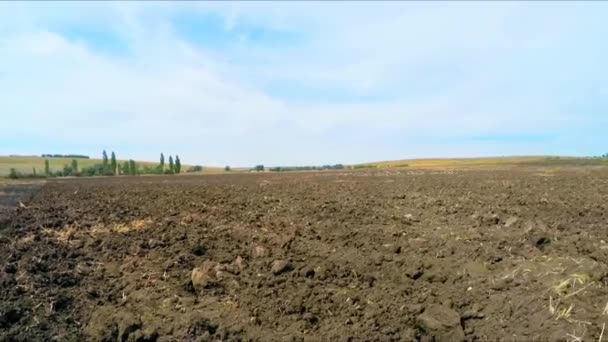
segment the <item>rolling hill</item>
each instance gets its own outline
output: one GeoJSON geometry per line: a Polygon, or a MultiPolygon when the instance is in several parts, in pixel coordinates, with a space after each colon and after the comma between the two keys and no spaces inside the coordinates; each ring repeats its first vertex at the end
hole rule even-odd
{"type": "Polygon", "coordinates": [[[608,158],[576,157],[542,156],[512,156],[508,157],[491,157],[469,158],[448,158],[416,159],[373,162],[354,165],[355,168],[369,167],[374,168],[395,168],[404,167],[418,169],[453,169],[458,168],[465,169],[469,168],[472,169],[495,168],[499,167],[504,168],[530,166],[546,167],[555,166],[599,166],[604,165],[608,166],[608,158]]]}

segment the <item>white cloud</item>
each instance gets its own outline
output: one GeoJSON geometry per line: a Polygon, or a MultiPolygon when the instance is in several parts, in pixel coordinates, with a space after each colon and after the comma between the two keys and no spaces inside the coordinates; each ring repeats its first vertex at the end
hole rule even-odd
{"type": "MultiPolygon", "coordinates": [[[[571,9],[567,6],[551,12],[545,7],[509,3],[424,5],[412,3],[351,3],[347,11],[342,3],[120,3],[0,4],[0,96],[6,114],[2,122],[23,138],[77,146],[86,140],[90,146],[109,144],[142,158],[155,160],[159,151],[179,151],[185,161],[234,165],[331,163],[432,155],[474,155],[498,150],[512,155],[523,147],[505,143],[475,147],[469,143],[441,144],[442,139],[497,134],[561,134],[564,128],[588,127],[589,119],[575,111],[564,109],[559,99],[565,82],[590,67],[570,65],[570,60],[557,58],[546,65],[533,56],[546,48],[550,53],[575,46],[576,35],[560,40],[555,32],[587,32],[591,28],[574,19],[568,29],[559,27],[562,12],[571,9]],[[222,49],[197,45],[178,35],[170,20],[175,14],[198,12],[223,16],[226,30],[236,32],[243,27],[259,27],[296,33],[296,41],[278,46],[244,40],[236,41],[222,49]],[[105,27],[127,41],[129,52],[119,56],[98,51],[93,43],[69,38],[61,32],[65,27],[105,27]],[[299,102],[267,90],[282,84],[297,84],[305,88],[346,94],[342,101],[319,101],[312,94],[299,102]],[[527,30],[518,27],[518,18],[540,10],[554,14],[533,18],[540,22],[527,25],[527,30]],[[366,95],[379,95],[379,100],[364,100],[366,95]]],[[[530,151],[552,151],[550,146],[540,144],[530,151]]],[[[574,57],[582,60],[593,52],[583,51],[574,57]]]]}

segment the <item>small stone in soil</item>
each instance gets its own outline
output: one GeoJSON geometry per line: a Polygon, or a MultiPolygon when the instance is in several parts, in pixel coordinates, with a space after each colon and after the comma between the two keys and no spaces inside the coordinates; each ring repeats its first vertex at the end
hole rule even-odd
{"type": "Polygon", "coordinates": [[[423,306],[420,304],[411,304],[406,307],[408,312],[412,314],[420,314],[423,310],[423,306]]]}
{"type": "Polygon", "coordinates": [[[241,256],[237,256],[236,261],[235,259],[234,264],[238,269],[240,271],[244,270],[246,266],[246,264],[244,260],[241,256]]]}
{"type": "Polygon", "coordinates": [[[510,216],[505,222],[504,227],[508,228],[514,225],[518,222],[518,218],[514,216],[510,216]]]}
{"type": "Polygon", "coordinates": [[[252,251],[252,257],[257,258],[259,258],[268,257],[270,253],[268,249],[262,246],[255,246],[252,251]]]}
{"type": "Polygon", "coordinates": [[[289,270],[291,266],[289,262],[290,261],[282,260],[275,260],[272,265],[271,270],[271,271],[274,275],[278,275],[284,272],[289,270]]]}
{"type": "Polygon", "coordinates": [[[375,255],[374,254],[373,261],[374,265],[379,266],[383,264],[384,259],[383,255],[379,254],[375,255]]]}

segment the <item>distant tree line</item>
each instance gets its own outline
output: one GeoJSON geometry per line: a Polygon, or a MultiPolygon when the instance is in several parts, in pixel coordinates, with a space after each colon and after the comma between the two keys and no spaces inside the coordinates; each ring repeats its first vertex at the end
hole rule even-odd
{"type": "Polygon", "coordinates": [[[44,158],[69,158],[86,159],[90,159],[90,157],[86,155],[72,154],[65,154],[67,155],[59,154],[42,154],[41,157],[44,158]]]}
{"type": "Polygon", "coordinates": [[[119,175],[134,176],[144,174],[177,174],[181,173],[182,166],[181,161],[178,155],[173,156],[169,156],[169,166],[165,169],[165,157],[161,152],[159,165],[154,166],[146,165],[140,166],[132,159],[125,161],[120,165],[117,160],[116,155],[112,150],[110,158],[105,150],[102,153],[102,162],[89,166],[83,167],[79,167],[77,159],[90,159],[89,156],[75,155],[43,154],[42,156],[48,158],[73,158],[70,164],[65,164],[61,170],[51,170],[49,159],[45,159],[44,164],[44,174],[37,173],[34,167],[31,174],[25,174],[18,171],[14,168],[11,168],[8,177],[13,179],[18,178],[66,177],[71,176],[75,177],[88,176],[115,176],[119,175]]]}
{"type": "Polygon", "coordinates": [[[202,172],[203,170],[203,166],[199,165],[195,165],[187,169],[186,172],[190,173],[197,172],[202,172]]]}
{"type": "MultiPolygon", "coordinates": [[[[186,171],[188,173],[204,172],[204,167],[201,165],[190,166],[186,171]]],[[[224,171],[229,172],[231,171],[231,167],[229,166],[225,166],[224,169],[224,171]]]]}
{"type": "MultiPolygon", "coordinates": [[[[321,170],[338,170],[347,168],[349,167],[342,164],[336,164],[332,165],[310,166],[283,166],[269,167],[268,170],[274,172],[302,171],[321,170]]],[[[266,169],[264,165],[260,164],[252,168],[251,171],[263,172],[266,169]]],[[[228,165],[225,170],[229,172],[230,168],[228,165]]]]}
{"type": "MultiPolygon", "coordinates": [[[[298,171],[321,170],[338,170],[347,168],[342,164],[337,164],[333,165],[311,166],[289,166],[273,167],[269,168],[270,171],[277,172],[298,171]]],[[[255,171],[263,171],[263,165],[261,169],[256,166],[255,171]]]]}

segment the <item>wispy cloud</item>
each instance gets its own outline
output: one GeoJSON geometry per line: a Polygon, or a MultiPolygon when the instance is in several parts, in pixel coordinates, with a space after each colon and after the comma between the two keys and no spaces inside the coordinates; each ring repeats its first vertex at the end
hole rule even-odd
{"type": "Polygon", "coordinates": [[[155,159],[160,151],[181,153],[183,161],[220,165],[301,164],[360,161],[411,157],[528,154],[598,154],[606,151],[602,143],[608,105],[605,89],[607,49],[601,42],[608,32],[603,20],[608,13],[608,5],[601,3],[348,3],[236,3],[161,2],[135,3],[0,3],[0,100],[5,134],[0,142],[0,153],[70,152],[95,154],[103,147],[144,159],[155,159]]]}

